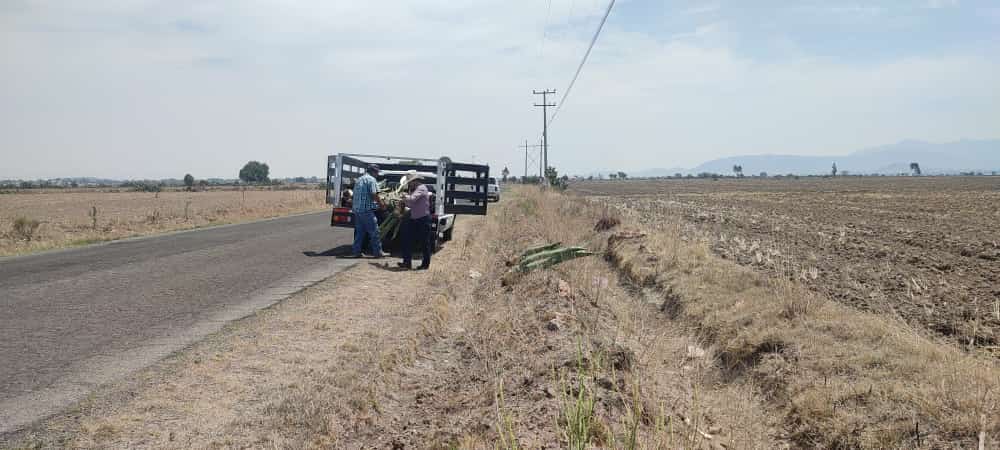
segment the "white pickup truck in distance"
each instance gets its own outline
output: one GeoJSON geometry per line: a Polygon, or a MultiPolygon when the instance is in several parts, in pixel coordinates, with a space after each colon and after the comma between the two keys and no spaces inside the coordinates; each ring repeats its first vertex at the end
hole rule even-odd
{"type": "Polygon", "coordinates": [[[500,187],[495,177],[490,177],[488,186],[487,195],[487,199],[490,201],[497,202],[500,198],[500,187]]]}
{"type": "MultiPolygon", "coordinates": [[[[390,187],[396,187],[403,176],[414,171],[422,175],[423,181],[431,192],[432,232],[435,237],[435,249],[439,248],[442,243],[451,240],[456,217],[461,214],[486,215],[488,200],[489,166],[454,162],[445,157],[434,159],[394,156],[339,153],[327,157],[327,171],[326,202],[332,205],[331,226],[354,227],[354,221],[349,196],[344,194],[353,188],[354,180],[363,175],[368,164],[379,165],[379,174],[376,178],[380,183],[390,187]]],[[[383,239],[383,248],[392,250],[397,247],[396,239],[387,238],[383,239]]]]}

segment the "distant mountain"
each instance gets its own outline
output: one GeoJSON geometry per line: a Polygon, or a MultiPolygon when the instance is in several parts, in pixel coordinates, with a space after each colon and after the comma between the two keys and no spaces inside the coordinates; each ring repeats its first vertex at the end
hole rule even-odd
{"type": "Polygon", "coordinates": [[[766,155],[753,155],[722,158],[706,162],[688,171],[693,174],[704,173],[732,174],[733,165],[742,165],[744,175],[755,175],[761,172],[766,172],[771,175],[792,173],[801,175],[829,173],[833,163],[844,157],[780,155],[766,155]]]}
{"type": "Polygon", "coordinates": [[[1000,170],[1000,140],[962,140],[954,142],[937,144],[911,140],[907,140],[895,144],[861,150],[847,155],[834,156],[756,155],[729,157],[709,161],[689,170],[679,172],[698,174],[704,172],[730,174],[734,165],[741,165],[746,176],[763,172],[770,174],[794,174],[805,175],[830,173],[832,164],[836,163],[839,171],[857,174],[889,174],[908,173],[910,162],[918,162],[924,174],[949,174],[971,171],[991,172],[1000,170]]]}

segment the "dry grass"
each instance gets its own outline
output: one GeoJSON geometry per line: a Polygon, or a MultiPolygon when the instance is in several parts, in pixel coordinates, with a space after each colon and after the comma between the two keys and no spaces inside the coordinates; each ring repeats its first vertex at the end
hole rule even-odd
{"type": "Polygon", "coordinates": [[[150,234],[320,210],[325,206],[323,190],[263,190],[229,191],[213,190],[200,192],[167,191],[158,193],[82,191],[72,192],[49,191],[10,193],[0,195],[0,256],[6,256],[150,234]],[[38,221],[37,229],[27,230],[25,224],[38,221]]]}
{"type": "Polygon", "coordinates": [[[486,255],[478,265],[485,274],[475,305],[477,310],[465,320],[474,331],[467,338],[484,351],[482,376],[493,375],[505,388],[504,416],[509,424],[506,442],[517,442],[524,449],[555,443],[572,448],[710,448],[725,444],[731,448],[780,448],[775,427],[777,420],[765,410],[754,385],[719,385],[714,374],[713,351],[692,338],[684,324],[673,323],[640,291],[621,284],[608,263],[597,257],[579,259],[511,281],[506,287],[495,286],[507,271],[503,262],[516,256],[523,249],[539,243],[558,241],[602,251],[606,235],[593,230],[606,211],[572,201],[563,195],[528,190],[512,192],[480,231],[491,237],[476,254],[486,255]],[[556,401],[553,410],[537,407],[539,390],[556,401]]]}
{"type": "Polygon", "coordinates": [[[890,317],[863,313],[821,297],[795,282],[773,279],[710,255],[707,241],[696,241],[679,221],[664,220],[637,230],[646,233],[645,238],[619,240],[608,252],[624,275],[643,280],[659,292],[665,307],[675,311],[679,321],[698,325],[699,334],[716,347],[720,356],[722,383],[757,383],[782,415],[787,436],[795,446],[842,448],[971,448],[982,444],[994,449],[1000,436],[1000,370],[993,359],[972,356],[947,343],[936,341],[890,317]]]}

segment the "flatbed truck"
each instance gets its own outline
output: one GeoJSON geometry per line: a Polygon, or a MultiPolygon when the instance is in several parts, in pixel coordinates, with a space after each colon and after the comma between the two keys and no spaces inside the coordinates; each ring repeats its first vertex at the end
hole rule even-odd
{"type": "MultiPolygon", "coordinates": [[[[425,183],[431,192],[432,229],[435,250],[452,238],[457,215],[486,215],[489,197],[489,166],[469,163],[456,163],[445,157],[434,159],[384,155],[340,153],[327,157],[326,192],[326,202],[332,206],[330,224],[335,227],[354,227],[354,217],[344,192],[353,187],[354,180],[363,175],[368,164],[378,164],[380,172],[376,179],[388,186],[397,186],[402,177],[413,171],[422,175],[425,183]]],[[[387,237],[383,242],[383,248],[390,250],[397,247],[398,243],[387,237]]],[[[381,223],[384,211],[375,213],[381,223]]]]}

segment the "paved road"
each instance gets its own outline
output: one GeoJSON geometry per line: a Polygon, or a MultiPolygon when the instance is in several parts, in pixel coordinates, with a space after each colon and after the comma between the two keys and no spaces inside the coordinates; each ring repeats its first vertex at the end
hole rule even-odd
{"type": "Polygon", "coordinates": [[[348,261],[332,256],[350,244],[351,229],[330,228],[326,212],[117,242],[77,249],[0,260],[0,434],[23,427],[26,422],[54,412],[83,397],[98,384],[115,380],[221,327],[226,322],[252,313],[348,266],[348,261]]]}

